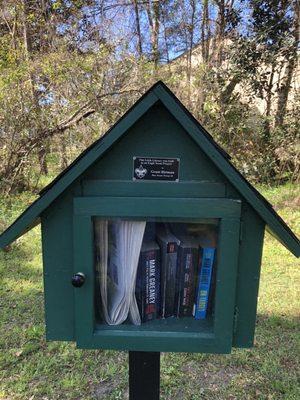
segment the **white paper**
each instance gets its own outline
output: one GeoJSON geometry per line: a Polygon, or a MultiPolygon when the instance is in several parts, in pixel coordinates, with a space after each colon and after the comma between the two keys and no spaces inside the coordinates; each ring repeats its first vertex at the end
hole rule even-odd
{"type": "Polygon", "coordinates": [[[102,311],[104,320],[110,325],[117,325],[123,323],[129,315],[132,322],[137,325],[141,323],[140,317],[135,297],[135,286],[138,263],[146,222],[144,221],[124,221],[120,220],[112,221],[97,219],[95,221],[95,237],[97,253],[96,262],[96,268],[99,274],[100,293],[102,302],[102,311]]]}

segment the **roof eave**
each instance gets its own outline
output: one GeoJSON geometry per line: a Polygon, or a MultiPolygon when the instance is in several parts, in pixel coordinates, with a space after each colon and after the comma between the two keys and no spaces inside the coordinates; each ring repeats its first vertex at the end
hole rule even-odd
{"type": "Polygon", "coordinates": [[[200,124],[167,87],[164,83],[158,82],[143,95],[139,101],[109,130],[109,134],[105,134],[101,139],[97,141],[80,156],[48,186],[44,189],[41,196],[0,236],[0,248],[5,247],[36,224],[41,213],[89,167],[107,151],[134,123],[159,100],[163,104],[204,152],[263,219],[273,233],[295,256],[300,257],[300,242],[290,229],[266,201],[243,177],[230,162],[228,154],[219,146],[200,124]]]}

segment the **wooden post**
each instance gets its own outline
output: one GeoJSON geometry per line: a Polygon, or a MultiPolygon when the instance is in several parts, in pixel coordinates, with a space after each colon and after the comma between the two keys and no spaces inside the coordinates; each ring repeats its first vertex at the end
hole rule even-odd
{"type": "Polygon", "coordinates": [[[129,400],[159,400],[160,396],[160,352],[147,352],[129,351],[129,400]]]}

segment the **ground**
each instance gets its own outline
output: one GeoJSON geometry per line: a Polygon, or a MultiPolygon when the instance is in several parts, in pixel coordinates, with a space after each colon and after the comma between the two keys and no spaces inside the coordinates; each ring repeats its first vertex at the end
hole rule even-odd
{"type": "MultiPolygon", "coordinates": [[[[44,334],[42,270],[40,239],[40,231],[37,227],[15,243],[7,252],[0,252],[0,400],[69,400],[122,400],[128,398],[127,377],[127,353],[111,351],[89,351],[77,350],[72,343],[45,342],[44,334]]],[[[272,400],[296,400],[300,399],[299,332],[299,290],[300,284],[299,261],[267,233],[265,241],[258,308],[255,347],[249,350],[235,349],[231,355],[210,355],[175,353],[162,353],[161,382],[161,400],[231,399],[272,400]]],[[[276,209],[298,235],[300,234],[300,186],[290,184],[275,188],[259,187],[260,191],[274,204],[276,209]]],[[[32,195],[26,193],[0,202],[0,230],[7,226],[32,199],[32,195]]]]}

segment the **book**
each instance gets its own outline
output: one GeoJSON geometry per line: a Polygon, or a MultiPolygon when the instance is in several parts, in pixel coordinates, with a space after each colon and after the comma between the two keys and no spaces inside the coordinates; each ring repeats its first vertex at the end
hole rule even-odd
{"type": "Polygon", "coordinates": [[[195,319],[205,319],[207,315],[208,305],[210,293],[211,284],[215,253],[216,248],[212,247],[199,247],[199,271],[198,282],[196,292],[196,299],[194,307],[194,315],[195,319]]]}
{"type": "Polygon", "coordinates": [[[176,290],[175,301],[175,315],[178,317],[192,316],[192,314],[194,303],[196,281],[197,275],[198,253],[198,243],[191,237],[179,237],[180,243],[178,247],[177,268],[176,290]]]}
{"type": "Polygon", "coordinates": [[[180,241],[164,226],[159,229],[157,235],[157,239],[160,246],[161,256],[161,314],[162,318],[174,316],[175,292],[176,287],[177,265],[177,251],[180,241]]]}
{"type": "Polygon", "coordinates": [[[160,302],[160,248],[156,242],[152,241],[143,242],[139,259],[137,274],[135,293],[139,311],[142,322],[146,322],[157,318],[159,314],[160,302]]]}

